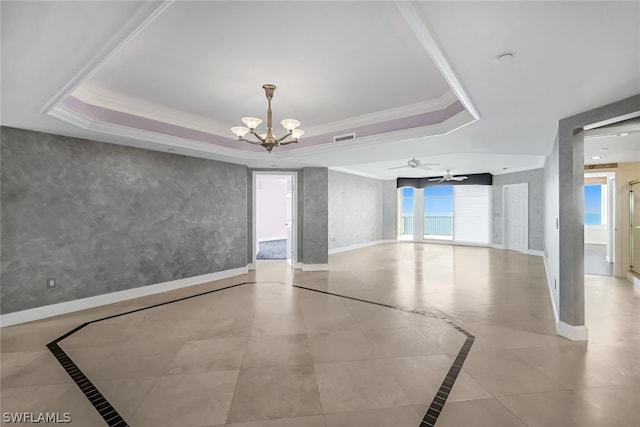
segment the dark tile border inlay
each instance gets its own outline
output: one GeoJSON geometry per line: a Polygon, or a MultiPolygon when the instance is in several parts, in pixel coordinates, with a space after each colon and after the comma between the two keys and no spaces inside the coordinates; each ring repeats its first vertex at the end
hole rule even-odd
{"type": "MultiPolygon", "coordinates": [[[[128,427],[129,425],[109,402],[58,344],[58,343],[91,324],[118,317],[197,297],[208,294],[241,286],[247,284],[257,284],[261,282],[244,282],[184,297],[97,319],[84,323],[52,341],[46,346],[87,398],[109,427],[128,427]]],[[[295,288],[361,302],[441,320],[467,337],[464,343],[418,427],[428,426],[434,427],[437,420],[445,404],[473,344],[475,337],[444,316],[439,315],[421,310],[399,307],[387,304],[296,285],[290,285],[295,288]]],[[[287,284],[280,282],[264,282],[268,283],[277,283],[288,286],[287,284]]]]}

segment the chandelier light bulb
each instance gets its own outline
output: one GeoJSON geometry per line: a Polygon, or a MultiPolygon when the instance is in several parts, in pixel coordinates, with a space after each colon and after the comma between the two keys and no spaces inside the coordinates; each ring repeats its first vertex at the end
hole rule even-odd
{"type": "Polygon", "coordinates": [[[292,135],[293,140],[297,141],[305,132],[302,130],[298,129],[294,129],[292,132],[291,137],[292,135]]]}
{"type": "Polygon", "coordinates": [[[250,129],[252,130],[256,128],[262,123],[262,120],[258,118],[252,117],[245,117],[241,119],[244,124],[250,129]]]}
{"type": "Polygon", "coordinates": [[[231,130],[238,138],[243,138],[246,134],[250,132],[250,129],[247,127],[232,127],[231,130]]]}
{"type": "Polygon", "coordinates": [[[281,121],[282,126],[288,131],[292,131],[296,129],[300,124],[301,123],[297,120],[293,119],[285,119],[281,121]]]}

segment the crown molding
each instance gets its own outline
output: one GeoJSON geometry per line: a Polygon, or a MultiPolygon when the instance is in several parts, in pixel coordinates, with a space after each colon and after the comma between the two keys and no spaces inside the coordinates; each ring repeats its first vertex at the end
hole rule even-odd
{"type": "Polygon", "coordinates": [[[308,129],[304,134],[308,137],[333,133],[341,131],[345,129],[350,129],[382,122],[431,112],[443,110],[459,100],[450,89],[438,98],[418,103],[407,105],[372,113],[337,121],[313,127],[308,129]]]}
{"type": "Polygon", "coordinates": [[[40,111],[44,113],[48,113],[58,105],[78,87],[106,64],[117,52],[171,5],[176,0],[163,0],[159,1],[151,1],[143,2],[140,8],[103,46],[54,96],[44,105],[40,111]]]}
{"type": "Polygon", "coordinates": [[[330,142],[313,146],[303,147],[278,153],[282,159],[291,159],[304,156],[325,153],[333,151],[366,146],[370,146],[407,140],[436,136],[448,134],[477,121],[468,111],[464,110],[459,113],[440,123],[378,134],[365,137],[356,138],[348,141],[334,142],[330,142]]]}
{"type": "Polygon", "coordinates": [[[222,156],[230,157],[235,159],[248,160],[263,160],[264,156],[259,152],[252,152],[220,146],[215,144],[200,142],[149,131],[90,120],[77,113],[63,107],[59,106],[46,113],[49,115],[63,121],[86,130],[97,132],[107,135],[148,142],[155,144],[157,149],[164,151],[168,148],[178,148],[222,156]]]}
{"type": "Polygon", "coordinates": [[[428,28],[426,18],[420,9],[416,2],[406,1],[396,1],[395,4],[408,25],[430,57],[434,62],[453,91],[465,108],[476,120],[480,118],[480,115],[458,76],[441,49],[435,37],[428,28]]]}
{"type": "Polygon", "coordinates": [[[132,115],[204,132],[222,136],[226,136],[230,135],[229,126],[224,123],[195,114],[173,109],[159,104],[121,94],[110,93],[99,89],[80,86],[71,95],[87,104],[132,115]]]}

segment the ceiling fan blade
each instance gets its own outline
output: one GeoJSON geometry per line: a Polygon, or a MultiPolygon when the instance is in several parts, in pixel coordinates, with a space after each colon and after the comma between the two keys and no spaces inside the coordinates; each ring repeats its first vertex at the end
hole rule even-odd
{"type": "Polygon", "coordinates": [[[441,164],[439,163],[420,163],[421,166],[438,166],[441,164]]]}
{"type": "Polygon", "coordinates": [[[397,166],[399,167],[394,167],[388,168],[388,170],[399,169],[403,168],[407,168],[409,166],[397,166]]]}
{"type": "Polygon", "coordinates": [[[424,165],[421,165],[416,167],[424,170],[430,170],[433,168],[422,166],[424,165]]]}
{"type": "Polygon", "coordinates": [[[442,178],[432,178],[427,181],[434,182],[442,182],[446,179],[442,178]]]}
{"type": "Polygon", "coordinates": [[[456,177],[452,177],[451,180],[456,181],[462,181],[468,179],[468,177],[464,176],[460,176],[456,177]]]}

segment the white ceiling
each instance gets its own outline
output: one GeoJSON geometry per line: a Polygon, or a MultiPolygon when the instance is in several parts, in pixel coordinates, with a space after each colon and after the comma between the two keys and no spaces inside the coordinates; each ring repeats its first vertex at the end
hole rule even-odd
{"type": "MultiPolygon", "coordinates": [[[[258,166],[296,167],[309,165],[324,166],[380,178],[439,175],[449,168],[456,174],[490,172],[495,174],[540,167],[551,150],[559,119],[640,93],[640,2],[401,2],[399,6],[392,2],[99,2],[2,2],[2,125],[153,149],[258,166]],[[45,114],[68,94],[116,110],[222,135],[244,115],[265,116],[266,102],[261,87],[265,82],[278,85],[273,104],[275,122],[287,116],[299,119],[309,136],[327,129],[339,129],[345,119],[408,114],[455,93],[479,112],[480,119],[455,130],[473,119],[471,112],[462,112],[446,126],[434,126],[363,138],[341,145],[327,144],[322,148],[304,146],[304,136],[294,150],[244,154],[238,150],[211,150],[204,144],[177,138],[151,138],[147,133],[119,132],[98,123],[82,128],[45,114]],[[425,163],[440,163],[433,170],[389,169],[415,157],[425,163]],[[497,64],[492,59],[505,51],[516,52],[513,62],[497,64]]],[[[585,141],[585,158],[601,155],[599,162],[640,161],[640,132],[623,137],[590,138],[585,141]]]]}

